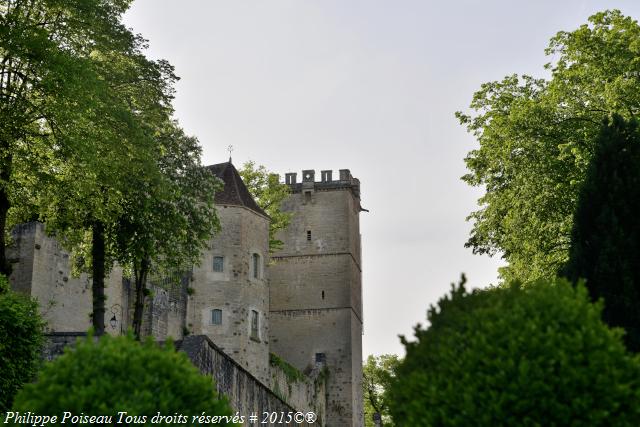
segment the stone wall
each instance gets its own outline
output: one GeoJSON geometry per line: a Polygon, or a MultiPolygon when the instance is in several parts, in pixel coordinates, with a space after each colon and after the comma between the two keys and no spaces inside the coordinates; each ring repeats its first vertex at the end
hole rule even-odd
{"type": "Polygon", "coordinates": [[[323,360],[317,362],[311,371],[306,374],[299,372],[293,375],[291,371],[292,366],[287,369],[278,363],[271,363],[269,389],[292,407],[299,411],[306,412],[312,411],[318,416],[320,420],[326,420],[326,381],[328,374],[326,364],[323,360]]]}
{"type": "MultiPolygon", "coordinates": [[[[268,386],[258,380],[233,359],[222,351],[205,335],[185,337],[181,342],[176,343],[177,348],[185,352],[202,373],[213,378],[218,392],[228,397],[231,407],[241,415],[248,416],[254,413],[259,416],[259,423],[253,423],[245,422],[245,426],[259,424],[262,419],[264,413],[282,412],[287,413],[307,410],[298,408],[288,403],[280,396],[270,390],[268,386]]],[[[316,387],[314,381],[310,380],[306,384],[297,386],[292,384],[291,392],[286,389],[290,402],[298,402],[306,408],[315,405],[324,405],[322,401],[324,378],[316,375],[317,383],[317,392],[311,392],[310,388],[316,387]],[[312,400],[315,395],[321,396],[317,401],[312,400]]],[[[274,424],[260,424],[267,426],[309,426],[320,427],[325,426],[324,409],[320,407],[319,412],[321,417],[313,424],[302,423],[274,424]]],[[[275,373],[276,378],[285,374],[275,373]]]]}
{"type": "Polygon", "coordinates": [[[75,345],[78,339],[85,339],[87,335],[86,332],[59,332],[57,333],[49,333],[44,335],[44,343],[42,355],[44,360],[49,361],[53,360],[64,352],[64,348],[75,345]]]}
{"type": "MultiPolygon", "coordinates": [[[[31,296],[38,300],[42,317],[47,322],[46,331],[51,332],[62,332],[85,331],[91,326],[92,300],[91,281],[88,275],[82,274],[78,277],[72,276],[70,255],[55,238],[47,235],[43,223],[31,222],[15,227],[12,232],[12,244],[8,248],[8,255],[14,270],[9,280],[13,289],[31,296]]],[[[114,329],[110,327],[109,321],[114,315],[118,321],[123,318],[125,304],[122,289],[122,271],[117,265],[105,279],[105,314],[106,332],[114,334],[120,334],[119,322],[114,329]]]]}
{"type": "MultiPolygon", "coordinates": [[[[145,299],[145,304],[141,332],[142,336],[151,336],[155,339],[161,341],[171,338],[175,340],[182,339],[186,330],[187,302],[191,276],[191,271],[185,271],[154,277],[148,279],[147,287],[149,294],[145,299]]],[[[127,325],[132,328],[135,306],[135,283],[130,279],[125,279],[124,285],[129,303],[127,325]]]]}

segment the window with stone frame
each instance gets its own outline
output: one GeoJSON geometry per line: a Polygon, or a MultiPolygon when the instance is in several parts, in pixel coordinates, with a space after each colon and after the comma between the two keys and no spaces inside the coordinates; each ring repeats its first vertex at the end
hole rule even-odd
{"type": "Polygon", "coordinates": [[[261,266],[260,259],[260,255],[256,253],[253,253],[252,258],[252,276],[255,280],[260,278],[260,272],[261,266]]]}
{"type": "Polygon", "coordinates": [[[251,314],[251,338],[258,339],[259,339],[259,315],[258,311],[252,309],[251,314]]]}
{"type": "Polygon", "coordinates": [[[224,257],[222,256],[214,256],[213,259],[213,271],[216,272],[223,272],[224,270],[224,257]]]}
{"type": "Polygon", "coordinates": [[[218,309],[212,309],[211,312],[211,324],[214,325],[221,325],[222,323],[222,310],[218,309]]]}

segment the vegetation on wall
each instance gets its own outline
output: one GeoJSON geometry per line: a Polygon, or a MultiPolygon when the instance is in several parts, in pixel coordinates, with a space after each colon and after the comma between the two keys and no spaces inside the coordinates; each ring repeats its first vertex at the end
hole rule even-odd
{"type": "Polygon", "coordinates": [[[43,344],[42,331],[44,324],[39,315],[37,302],[25,296],[16,293],[10,290],[6,277],[0,274],[0,360],[2,364],[0,371],[0,414],[10,409],[15,394],[24,384],[33,380],[40,365],[42,342],[43,344]]]}
{"type": "Polygon", "coordinates": [[[270,365],[281,370],[285,375],[287,379],[290,383],[304,381],[306,381],[307,377],[295,367],[287,362],[283,359],[273,353],[269,353],[269,359],[270,365]]]}
{"type": "Polygon", "coordinates": [[[415,341],[409,342],[403,338],[407,357],[398,365],[390,390],[390,409],[394,420],[398,425],[481,426],[561,425],[618,426],[634,426],[640,424],[640,360],[625,349],[621,329],[611,329],[601,321],[602,303],[591,304],[586,288],[581,284],[575,286],[563,279],[536,281],[523,286],[516,281],[505,287],[467,292],[463,282],[428,310],[429,328],[415,327],[415,341]]]}

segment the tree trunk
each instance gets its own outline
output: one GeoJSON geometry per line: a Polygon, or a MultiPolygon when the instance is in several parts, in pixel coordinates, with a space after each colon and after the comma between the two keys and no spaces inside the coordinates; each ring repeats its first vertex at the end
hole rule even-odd
{"type": "Polygon", "coordinates": [[[136,295],[134,315],[133,323],[134,327],[134,333],[137,340],[141,340],[141,329],[143,318],[145,293],[147,277],[150,265],[148,258],[144,257],[140,263],[140,268],[135,277],[136,284],[135,282],[136,295]]]}
{"type": "Polygon", "coordinates": [[[105,247],[104,224],[99,221],[95,221],[92,227],[92,280],[93,310],[92,321],[96,336],[104,335],[105,325],[104,321],[105,313],[105,296],[104,291],[105,269],[105,247]]]}
{"type": "Polygon", "coordinates": [[[7,190],[11,173],[11,155],[7,154],[5,159],[1,159],[4,165],[0,167],[0,273],[8,277],[11,273],[12,269],[6,256],[6,243],[5,239],[7,215],[10,207],[10,203],[7,190]]]}

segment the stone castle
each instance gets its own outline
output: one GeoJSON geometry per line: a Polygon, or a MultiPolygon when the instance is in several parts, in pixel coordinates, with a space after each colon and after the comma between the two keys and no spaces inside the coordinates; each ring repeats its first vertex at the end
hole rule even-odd
{"type": "MultiPolygon", "coordinates": [[[[361,211],[359,181],[344,168],[334,181],[332,171],[324,170],[317,182],[314,170],[303,170],[301,183],[295,173],[286,173],[285,180],[291,194],[282,206],[282,210],[293,213],[290,225],[277,236],[284,244],[281,250],[269,255],[269,217],[255,202],[231,161],[207,167],[225,184],[223,190],[214,196],[222,231],[212,237],[199,265],[194,265],[188,273],[150,280],[151,295],[146,298],[143,332],[159,340],[171,337],[202,371],[215,377],[218,390],[228,396],[233,407],[241,413],[252,411],[312,411],[319,417],[312,423],[296,425],[349,426],[363,426],[362,379],[362,335],[363,331],[359,215],[361,211]]],[[[68,253],[51,237],[47,236],[42,223],[28,223],[17,227],[12,231],[13,244],[8,253],[13,264],[12,287],[39,299],[42,315],[48,323],[49,351],[53,354],[85,332],[91,324],[91,284],[88,276],[71,277],[68,253]]],[[[119,268],[114,268],[107,280],[106,323],[110,334],[121,334],[132,325],[134,290],[119,268]]]]}

